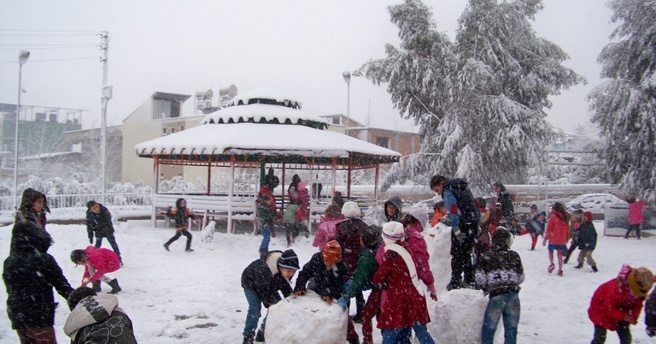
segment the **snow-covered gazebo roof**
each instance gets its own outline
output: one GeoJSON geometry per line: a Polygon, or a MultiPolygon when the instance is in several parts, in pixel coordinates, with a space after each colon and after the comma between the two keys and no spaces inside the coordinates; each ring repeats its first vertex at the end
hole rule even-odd
{"type": "Polygon", "coordinates": [[[237,156],[239,161],[255,161],[305,163],[310,159],[314,163],[334,163],[352,165],[367,165],[378,163],[390,163],[398,161],[401,155],[397,152],[337,132],[324,130],[328,125],[320,118],[306,114],[300,110],[301,103],[295,100],[279,96],[269,90],[258,90],[234,98],[228,107],[207,115],[199,126],[137,144],[135,148],[138,156],[191,161],[226,161],[237,156]]]}

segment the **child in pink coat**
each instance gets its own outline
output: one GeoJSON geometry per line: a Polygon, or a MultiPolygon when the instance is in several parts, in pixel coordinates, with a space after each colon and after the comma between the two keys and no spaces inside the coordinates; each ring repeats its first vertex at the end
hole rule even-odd
{"type": "Polygon", "coordinates": [[[77,265],[84,265],[85,269],[81,285],[85,287],[88,283],[92,283],[94,291],[98,292],[101,290],[100,283],[101,280],[109,285],[113,289],[109,292],[114,295],[122,290],[116,278],[112,279],[104,274],[117,271],[120,267],[120,260],[117,254],[111,250],[104,248],[97,248],[93,246],[89,246],[84,250],[76,249],[71,252],[70,259],[77,265]]]}
{"type": "Polygon", "coordinates": [[[322,251],[328,241],[336,238],[336,225],[344,220],[345,218],[341,213],[340,207],[336,205],[331,205],[326,208],[324,215],[320,218],[320,222],[315,235],[312,245],[322,251]]]}
{"type": "Polygon", "coordinates": [[[628,199],[629,207],[629,214],[628,218],[629,222],[629,228],[625,235],[625,239],[628,239],[630,234],[632,230],[635,230],[636,232],[637,239],[641,239],[641,227],[644,220],[643,210],[647,203],[644,199],[636,200],[634,196],[628,199]]]}

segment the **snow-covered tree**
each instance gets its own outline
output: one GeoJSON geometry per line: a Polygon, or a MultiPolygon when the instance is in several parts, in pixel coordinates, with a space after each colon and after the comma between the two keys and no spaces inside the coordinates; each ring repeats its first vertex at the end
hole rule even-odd
{"type": "Polygon", "coordinates": [[[611,0],[608,6],[615,12],[611,20],[619,25],[611,34],[611,42],[604,47],[598,59],[602,66],[602,77],[608,78],[590,94],[590,105],[595,112],[593,119],[600,127],[603,134],[606,138],[603,154],[609,164],[608,173],[614,182],[622,183],[629,191],[656,200],[656,170],[653,165],[656,158],[656,20],[656,0],[611,0]]]}
{"type": "Polygon", "coordinates": [[[475,187],[484,188],[492,181],[500,180],[506,183],[524,182],[533,157],[544,146],[552,131],[545,119],[544,109],[552,106],[547,97],[584,80],[560,63],[569,57],[558,46],[537,36],[531,27],[530,21],[541,6],[541,0],[498,1],[494,0],[471,0],[460,20],[455,42],[451,42],[445,34],[436,31],[430,10],[420,0],[407,0],[402,4],[390,7],[391,19],[399,27],[400,49],[387,44],[385,58],[369,61],[357,71],[376,83],[385,83],[395,105],[406,117],[414,119],[420,127],[422,146],[420,153],[406,158],[403,162],[394,166],[386,177],[384,185],[409,179],[424,183],[434,174],[464,177],[475,187]]]}

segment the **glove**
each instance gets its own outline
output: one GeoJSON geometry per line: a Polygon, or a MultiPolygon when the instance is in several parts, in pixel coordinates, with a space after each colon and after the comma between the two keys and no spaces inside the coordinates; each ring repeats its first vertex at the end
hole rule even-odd
{"type": "Polygon", "coordinates": [[[348,278],[344,283],[342,287],[342,292],[347,292],[350,288],[353,282],[353,280],[352,278],[348,278]]]}
{"type": "Polygon", "coordinates": [[[428,287],[431,299],[435,301],[438,301],[438,297],[436,293],[436,290],[434,285],[431,285],[428,287]]]}
{"type": "Polygon", "coordinates": [[[348,299],[347,301],[344,297],[340,297],[337,301],[337,304],[345,311],[349,310],[348,309],[348,299]]]}
{"type": "Polygon", "coordinates": [[[92,244],[93,244],[93,239],[91,238],[89,238],[89,243],[92,244]]]}
{"type": "Polygon", "coordinates": [[[656,334],[656,327],[652,327],[654,326],[650,327],[647,327],[646,330],[648,336],[650,337],[654,337],[656,334]]]}

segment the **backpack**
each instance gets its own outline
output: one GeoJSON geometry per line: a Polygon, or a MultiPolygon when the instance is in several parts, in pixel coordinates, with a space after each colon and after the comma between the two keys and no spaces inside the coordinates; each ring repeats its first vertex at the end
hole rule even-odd
{"type": "Polygon", "coordinates": [[[452,192],[457,201],[457,205],[460,211],[460,220],[463,224],[478,225],[480,218],[480,211],[476,205],[472,194],[468,187],[468,183],[464,179],[458,178],[448,180],[444,187],[452,192]]]}

